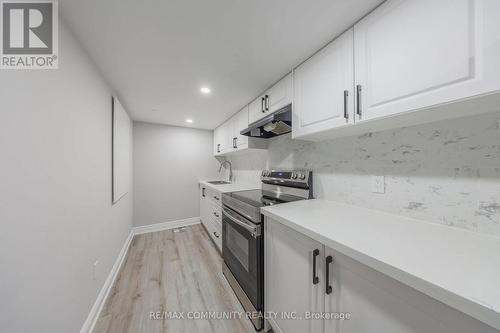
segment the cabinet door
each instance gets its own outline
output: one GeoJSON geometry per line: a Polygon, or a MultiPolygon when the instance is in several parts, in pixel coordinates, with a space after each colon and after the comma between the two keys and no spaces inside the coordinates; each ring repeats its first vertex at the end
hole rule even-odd
{"type": "Polygon", "coordinates": [[[325,294],[325,313],[329,314],[338,313],[344,314],[349,313],[351,317],[347,320],[326,319],[324,323],[325,333],[348,333],[371,332],[398,333],[418,333],[422,332],[445,333],[468,333],[472,332],[493,333],[494,329],[415,290],[385,275],[362,264],[325,246],[325,258],[331,255],[333,262],[329,267],[330,283],[332,290],[330,294],[325,294]]]}
{"type": "Polygon", "coordinates": [[[235,145],[237,149],[242,149],[248,147],[248,137],[240,134],[240,132],[248,127],[249,123],[248,117],[249,115],[248,110],[248,106],[246,106],[236,114],[234,118],[233,127],[233,131],[235,139],[235,145]]]}
{"type": "Polygon", "coordinates": [[[214,154],[217,155],[223,154],[229,152],[233,149],[232,142],[232,124],[230,119],[215,129],[214,134],[214,154]]]}
{"type": "Polygon", "coordinates": [[[277,317],[270,320],[271,325],[276,333],[322,333],[323,325],[322,320],[310,320],[305,318],[306,312],[322,312],[324,308],[324,297],[323,292],[324,288],[323,269],[323,246],[319,243],[267,217],[265,223],[265,306],[266,312],[277,313],[277,317]],[[316,250],[316,266],[317,272],[313,271],[313,254],[316,250]],[[303,319],[286,318],[286,315],[295,315],[303,319]],[[316,284],[312,281],[314,272],[319,280],[316,284]]]}
{"type": "Polygon", "coordinates": [[[355,62],[355,83],[361,87],[358,120],[364,121],[389,116],[488,93],[500,89],[500,33],[500,0],[392,0],[385,3],[354,26],[355,62]]]}
{"type": "Polygon", "coordinates": [[[218,155],[222,153],[221,149],[222,143],[222,126],[219,126],[214,130],[213,135],[214,155],[218,155]]]}
{"type": "Polygon", "coordinates": [[[200,219],[203,224],[204,224],[206,228],[209,222],[211,211],[211,205],[208,198],[207,197],[207,188],[202,185],[200,185],[200,219]]]}
{"type": "Polygon", "coordinates": [[[266,100],[265,101],[265,114],[269,114],[276,111],[285,106],[292,103],[293,89],[293,81],[292,72],[278,82],[267,91],[265,95],[266,100]]]}
{"type": "Polygon", "coordinates": [[[264,117],[265,116],[264,103],[264,96],[260,96],[257,98],[249,104],[249,123],[252,123],[264,117]]]}
{"type": "Polygon", "coordinates": [[[293,137],[301,137],[354,123],[354,95],[353,50],[353,30],[351,29],[332,42],[294,70],[294,87],[293,126],[293,137]]]}

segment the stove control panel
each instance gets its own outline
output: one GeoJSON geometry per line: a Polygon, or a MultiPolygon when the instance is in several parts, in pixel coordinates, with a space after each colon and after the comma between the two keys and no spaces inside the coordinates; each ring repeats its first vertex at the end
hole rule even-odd
{"type": "Polygon", "coordinates": [[[264,170],[261,174],[261,179],[263,182],[268,181],[273,181],[281,183],[289,182],[300,183],[308,183],[311,178],[312,172],[311,170],[285,170],[287,171],[279,170],[264,170]]]}

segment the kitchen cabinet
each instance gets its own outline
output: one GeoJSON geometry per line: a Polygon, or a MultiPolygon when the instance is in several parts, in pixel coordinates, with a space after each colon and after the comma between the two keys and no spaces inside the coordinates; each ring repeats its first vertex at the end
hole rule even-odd
{"type": "MultiPolygon", "coordinates": [[[[500,89],[500,33],[500,2],[496,0],[392,0],[384,3],[354,26],[354,53],[355,79],[357,94],[357,122],[363,122],[406,113],[490,93],[500,89]]],[[[413,119],[414,122],[434,121],[439,111],[420,112],[420,119],[413,119]]],[[[475,106],[469,113],[474,113],[475,106]]]]}
{"type": "Polygon", "coordinates": [[[323,245],[279,223],[267,218],[265,225],[265,308],[267,312],[277,312],[279,316],[270,320],[275,332],[292,333],[322,333],[322,320],[296,320],[296,318],[286,318],[281,315],[294,314],[298,316],[303,316],[308,312],[324,312],[324,299],[323,260],[324,256],[323,245]],[[315,275],[319,279],[314,279],[315,275]]]}
{"type": "Polygon", "coordinates": [[[275,332],[286,333],[304,332],[345,333],[374,332],[397,333],[411,333],[422,332],[445,333],[451,332],[458,333],[489,333],[498,332],[493,328],[418,291],[329,247],[266,216],[265,223],[265,310],[279,314],[277,318],[271,317],[270,323],[275,332]],[[307,313],[323,313],[324,317],[307,320],[307,313]],[[281,312],[296,313],[300,319],[282,317],[281,312]],[[316,254],[316,264],[313,262],[316,254]]]}
{"type": "Polygon", "coordinates": [[[255,138],[251,138],[240,134],[240,132],[248,127],[249,123],[248,116],[249,118],[249,106],[247,105],[223,124],[214,130],[214,156],[223,156],[243,151],[247,151],[257,149],[267,149],[267,142],[265,139],[255,138]]]}
{"type": "Polygon", "coordinates": [[[302,138],[308,135],[348,125],[354,124],[354,92],[353,29],[350,29],[318,52],[295,69],[293,73],[294,77],[294,94],[292,132],[293,138],[302,138]]]}
{"type": "Polygon", "coordinates": [[[241,149],[248,148],[248,137],[240,134],[240,131],[248,127],[248,105],[241,110],[233,116],[232,121],[232,134],[233,138],[232,139],[233,149],[241,149]]]}
{"type": "Polygon", "coordinates": [[[249,122],[250,124],[259,120],[291,103],[293,98],[293,78],[292,73],[290,73],[276,83],[263,94],[250,103],[249,108],[249,122]]]}
{"type": "Polygon", "coordinates": [[[214,156],[222,155],[232,149],[232,123],[228,120],[214,130],[214,142],[213,140],[214,148],[214,156]]]}
{"type": "Polygon", "coordinates": [[[222,251],[222,202],[221,204],[222,193],[215,190],[200,183],[200,218],[201,222],[219,250],[222,251]]]}

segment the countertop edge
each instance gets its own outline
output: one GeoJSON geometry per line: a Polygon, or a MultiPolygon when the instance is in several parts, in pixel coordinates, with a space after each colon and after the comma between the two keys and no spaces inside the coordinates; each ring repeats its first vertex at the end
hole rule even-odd
{"type": "Polygon", "coordinates": [[[401,270],[394,266],[376,259],[368,255],[353,248],[344,245],[336,241],[322,235],[314,231],[267,210],[264,208],[260,210],[264,216],[269,217],[343,254],[400,282],[427,295],[432,298],[441,302],[499,330],[500,330],[500,313],[489,307],[479,302],[465,296],[459,295],[417,276],[401,270]]]}
{"type": "Polygon", "coordinates": [[[247,183],[238,183],[238,182],[227,184],[217,185],[208,183],[208,181],[204,180],[199,180],[198,183],[208,187],[219,192],[224,193],[235,191],[245,190],[260,189],[261,185],[255,185],[247,183]]]}

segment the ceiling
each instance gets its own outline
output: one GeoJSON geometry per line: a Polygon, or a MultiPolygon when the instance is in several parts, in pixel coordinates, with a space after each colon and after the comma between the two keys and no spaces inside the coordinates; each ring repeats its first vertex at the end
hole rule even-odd
{"type": "Polygon", "coordinates": [[[155,0],[60,0],[60,10],[67,24],[93,59],[133,119],[148,122],[209,129],[213,129],[305,59],[383,1],[381,0],[155,0]],[[200,86],[209,86],[212,91],[208,96],[200,93],[200,86]],[[194,119],[192,124],[185,123],[187,118],[194,119]]]}

